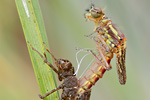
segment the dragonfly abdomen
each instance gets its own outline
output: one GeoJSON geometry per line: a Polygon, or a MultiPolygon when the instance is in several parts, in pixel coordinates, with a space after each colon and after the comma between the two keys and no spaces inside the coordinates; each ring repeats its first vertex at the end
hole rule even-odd
{"type": "Polygon", "coordinates": [[[104,73],[105,73],[106,69],[101,65],[100,65],[98,61],[96,61],[90,66],[92,66],[85,74],[82,78],[79,79],[79,88],[77,93],[79,94],[83,94],[81,93],[83,92],[88,89],[89,89],[94,85],[95,85],[96,82],[101,78],[102,78],[104,73]]]}

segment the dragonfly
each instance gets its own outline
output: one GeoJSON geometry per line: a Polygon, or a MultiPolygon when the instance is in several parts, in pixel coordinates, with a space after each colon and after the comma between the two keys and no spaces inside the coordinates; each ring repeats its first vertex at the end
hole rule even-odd
{"type": "Polygon", "coordinates": [[[119,29],[112,21],[112,20],[105,16],[104,10],[103,9],[94,7],[93,3],[90,10],[89,8],[87,11],[88,11],[85,15],[86,21],[94,21],[95,24],[93,33],[89,34],[91,35],[86,36],[91,39],[96,43],[97,49],[99,53],[103,59],[103,62],[104,60],[106,66],[104,67],[108,70],[111,69],[111,65],[110,67],[107,61],[107,59],[110,59],[110,61],[113,57],[114,52],[116,55],[116,59],[117,71],[119,79],[120,84],[123,85],[126,83],[126,69],[125,64],[126,46],[126,40],[127,40],[125,36],[119,29]],[[103,53],[102,48],[106,48],[105,49],[111,56],[111,58],[104,58],[106,57],[103,53]],[[96,36],[92,37],[89,37],[96,33],[97,33],[96,36]]]}
{"type": "Polygon", "coordinates": [[[45,46],[46,50],[52,57],[55,61],[55,62],[57,69],[46,59],[46,53],[44,53],[44,56],[31,45],[29,41],[27,41],[27,42],[32,49],[33,50],[43,59],[44,63],[45,63],[50,67],[57,73],[58,77],[58,78],[61,82],[63,79],[63,83],[56,88],[47,93],[43,95],[39,95],[40,98],[43,99],[56,91],[61,89],[63,90],[61,96],[60,100],[90,100],[91,90],[89,89],[87,89],[83,92],[79,94],[78,95],[79,83],[78,79],[74,73],[74,68],[72,64],[69,60],[65,59],[57,59],[50,51],[47,47],[45,43],[42,44],[45,46]]]}

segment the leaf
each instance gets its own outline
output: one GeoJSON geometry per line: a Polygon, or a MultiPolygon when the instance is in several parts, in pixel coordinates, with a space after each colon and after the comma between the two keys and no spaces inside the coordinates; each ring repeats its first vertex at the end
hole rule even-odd
{"type": "MultiPolygon", "coordinates": [[[[21,22],[24,33],[24,34],[26,41],[29,41],[35,49],[36,49],[42,54],[44,53],[44,49],[43,42],[45,42],[48,47],[48,43],[45,30],[43,21],[39,5],[38,0],[15,0],[17,8],[21,22]]],[[[33,51],[29,45],[27,44],[30,56],[34,70],[39,87],[42,95],[50,91],[56,87],[56,82],[54,76],[54,72],[50,70],[49,65],[48,67],[46,63],[45,65],[42,59],[37,53],[33,51]]],[[[56,92],[52,94],[44,99],[45,100],[58,100],[59,97],[58,92],[56,92]]],[[[48,60],[51,60],[49,53],[47,56],[48,60]]]]}

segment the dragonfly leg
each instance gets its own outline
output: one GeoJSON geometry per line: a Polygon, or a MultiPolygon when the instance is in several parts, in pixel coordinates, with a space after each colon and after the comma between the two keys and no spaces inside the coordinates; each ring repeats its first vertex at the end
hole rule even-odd
{"type": "Polygon", "coordinates": [[[88,35],[84,35],[88,38],[91,38],[89,37],[96,33],[98,32],[98,33],[103,29],[101,27],[97,27],[95,30],[95,31],[88,35]]]}
{"type": "Polygon", "coordinates": [[[93,37],[85,36],[88,38],[99,44],[99,46],[108,52],[110,51],[109,47],[108,46],[101,36],[99,34],[97,37],[93,37]],[[97,38],[99,40],[94,39],[97,38]],[[100,44],[101,43],[103,44],[100,44]]]}
{"type": "Polygon", "coordinates": [[[47,56],[45,52],[44,51],[44,56],[46,60],[47,58],[47,56]]]}
{"type": "Polygon", "coordinates": [[[43,99],[51,94],[56,91],[60,89],[63,89],[64,88],[64,84],[61,84],[61,85],[54,89],[44,95],[40,95],[39,93],[39,97],[42,99],[43,99]]]}
{"type": "Polygon", "coordinates": [[[92,34],[86,35],[84,35],[88,38],[94,34],[97,33],[102,33],[100,34],[104,33],[103,28],[101,27],[96,27],[95,29],[94,27],[94,32],[90,33],[92,34]]]}
{"type": "Polygon", "coordinates": [[[103,46],[98,42],[95,39],[93,39],[94,41],[97,44],[97,49],[98,49],[98,51],[101,57],[101,56],[106,66],[106,70],[110,70],[111,69],[111,66],[108,63],[103,53],[102,49],[107,51],[110,51],[109,49],[107,50],[103,48],[103,46]],[[102,48],[102,49],[101,49],[102,48]]]}
{"type": "Polygon", "coordinates": [[[52,54],[44,42],[43,43],[44,47],[45,45],[46,51],[50,52],[49,53],[55,61],[57,61],[56,57],[52,54]]]}
{"type": "Polygon", "coordinates": [[[98,38],[103,45],[103,46],[99,44],[101,43],[98,43],[101,48],[104,46],[105,47],[107,52],[110,52],[110,50],[108,46],[101,36],[99,35],[98,34],[98,38]]]}
{"type": "Polygon", "coordinates": [[[58,70],[49,62],[48,61],[45,57],[32,46],[29,41],[27,41],[30,46],[32,49],[33,50],[40,55],[41,59],[42,58],[44,62],[45,63],[49,66],[58,74],[58,70]]]}
{"type": "Polygon", "coordinates": [[[87,89],[81,94],[83,95],[79,95],[77,99],[78,100],[90,100],[91,90],[92,89],[87,89]]]}

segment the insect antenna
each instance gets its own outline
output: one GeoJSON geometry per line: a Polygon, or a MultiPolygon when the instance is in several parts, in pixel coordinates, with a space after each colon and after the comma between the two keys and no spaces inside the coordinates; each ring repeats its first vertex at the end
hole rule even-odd
{"type": "Polygon", "coordinates": [[[92,10],[95,6],[94,3],[91,3],[91,8],[92,10]]]}

